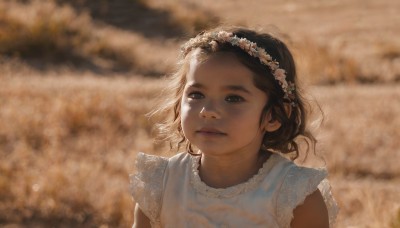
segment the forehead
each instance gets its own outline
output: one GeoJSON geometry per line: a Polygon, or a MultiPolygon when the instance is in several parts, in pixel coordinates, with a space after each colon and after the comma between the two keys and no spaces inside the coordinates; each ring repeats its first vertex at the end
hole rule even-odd
{"type": "Polygon", "coordinates": [[[208,55],[202,54],[199,50],[195,50],[190,56],[189,60],[189,68],[186,76],[187,82],[206,83],[233,84],[238,84],[243,85],[254,86],[253,79],[253,72],[247,67],[240,62],[238,58],[233,53],[223,52],[219,52],[208,55]]]}

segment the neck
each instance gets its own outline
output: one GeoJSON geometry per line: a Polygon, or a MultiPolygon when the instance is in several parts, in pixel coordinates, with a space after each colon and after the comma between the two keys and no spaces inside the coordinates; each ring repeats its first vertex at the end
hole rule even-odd
{"type": "Polygon", "coordinates": [[[257,173],[264,163],[269,157],[269,153],[263,152],[259,152],[261,153],[250,154],[247,156],[213,156],[202,154],[201,163],[200,162],[199,173],[201,178],[204,183],[211,187],[216,188],[225,188],[229,187],[245,182],[257,173]]]}

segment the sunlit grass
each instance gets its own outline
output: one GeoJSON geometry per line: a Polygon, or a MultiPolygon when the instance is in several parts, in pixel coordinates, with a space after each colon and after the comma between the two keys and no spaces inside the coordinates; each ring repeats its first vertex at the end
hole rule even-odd
{"type": "MultiPolygon", "coordinates": [[[[152,80],[139,77],[131,78],[122,77],[104,78],[86,74],[79,77],[69,74],[56,76],[49,74],[40,76],[34,73],[24,76],[3,75],[1,79],[3,85],[0,89],[0,157],[0,221],[7,223],[25,223],[34,222],[51,226],[63,223],[73,225],[126,227],[131,225],[133,217],[133,207],[128,188],[128,174],[134,171],[135,154],[139,151],[144,151],[148,153],[167,154],[167,147],[153,144],[152,124],[145,114],[154,107],[156,96],[163,86],[162,80],[152,80]]],[[[395,148],[399,147],[397,126],[399,122],[396,109],[368,108],[372,106],[378,108],[382,100],[394,101],[400,97],[397,87],[383,86],[371,87],[318,87],[311,90],[325,110],[326,120],[317,134],[320,141],[319,152],[324,155],[329,169],[334,193],[342,209],[338,222],[338,227],[362,224],[368,220],[373,227],[386,226],[396,221],[396,210],[400,207],[397,189],[400,172],[397,162],[399,158],[395,148]],[[386,125],[387,116],[392,121],[390,125],[386,125]],[[368,109],[369,115],[362,114],[368,109]]]]}
{"type": "Polygon", "coordinates": [[[155,0],[152,0],[144,2],[148,7],[161,9],[166,10],[172,14],[171,22],[180,25],[184,28],[186,32],[186,36],[194,36],[198,33],[209,28],[214,27],[220,24],[220,20],[218,16],[206,11],[195,4],[188,2],[181,2],[165,0],[163,1],[155,0]]]}
{"type": "Polygon", "coordinates": [[[135,58],[134,53],[126,51],[132,49],[126,49],[120,48],[109,41],[105,36],[101,36],[94,30],[94,26],[89,16],[83,13],[78,14],[70,7],[66,5],[62,6],[57,5],[51,1],[46,1],[46,3],[39,1],[33,1],[27,5],[10,2],[6,2],[0,3],[0,55],[16,58],[26,59],[37,63],[40,61],[45,65],[69,64],[73,66],[98,65],[98,67],[108,68],[127,69],[133,67],[135,58]],[[101,65],[99,61],[106,63],[101,65]]]}
{"type": "Polygon", "coordinates": [[[143,79],[113,79],[86,77],[80,79],[68,77],[45,77],[38,81],[36,76],[30,74],[30,78],[2,78],[4,87],[0,90],[0,126],[0,147],[1,153],[0,172],[0,208],[1,212],[0,221],[16,222],[43,221],[47,224],[57,224],[59,220],[72,224],[107,224],[113,226],[128,226],[132,219],[132,202],[128,193],[128,173],[132,171],[135,153],[139,150],[154,151],[151,138],[151,124],[143,114],[150,110],[155,89],[159,87],[157,82],[143,79]]]}
{"type": "Polygon", "coordinates": [[[299,77],[305,80],[307,84],[323,84],[327,85],[331,84],[350,83],[359,83],[364,81],[361,70],[361,66],[353,59],[343,56],[338,52],[334,52],[325,47],[310,40],[305,39],[304,41],[293,44],[293,50],[297,64],[299,77]]]}
{"type": "MultiPolygon", "coordinates": [[[[145,78],[136,74],[160,75],[170,71],[178,55],[181,41],[173,39],[164,40],[148,38],[138,32],[124,31],[115,27],[99,25],[85,10],[78,12],[68,4],[57,4],[53,1],[1,1],[0,6],[0,216],[0,225],[13,224],[19,227],[130,227],[133,220],[133,205],[128,188],[128,174],[134,171],[135,154],[139,151],[166,155],[169,149],[163,145],[154,145],[152,129],[153,123],[144,115],[155,106],[155,96],[164,86],[161,80],[145,78]],[[94,67],[105,69],[107,73],[101,76],[85,71],[94,67]],[[36,64],[56,66],[49,71],[36,70],[36,64]],[[110,73],[123,69],[124,75],[110,73]]],[[[398,186],[400,186],[399,149],[400,102],[399,73],[399,46],[395,39],[384,38],[388,41],[373,45],[376,60],[355,58],[362,50],[344,54],[347,48],[331,50],[331,36],[326,43],[317,42],[305,30],[302,34],[290,34],[287,38],[294,51],[301,79],[307,84],[316,84],[320,86],[306,88],[319,101],[325,113],[325,121],[316,133],[320,143],[317,149],[326,159],[334,194],[341,208],[336,227],[400,227],[398,186]],[[388,85],[375,85],[384,82],[388,85]]],[[[188,36],[224,21],[196,4],[153,0],[140,2],[145,6],[171,13],[170,23],[182,26],[188,36]]],[[[279,14],[281,5],[273,5],[279,14]]],[[[242,17],[261,17],[257,14],[242,17]]],[[[291,15],[283,14],[285,18],[291,15]]]]}

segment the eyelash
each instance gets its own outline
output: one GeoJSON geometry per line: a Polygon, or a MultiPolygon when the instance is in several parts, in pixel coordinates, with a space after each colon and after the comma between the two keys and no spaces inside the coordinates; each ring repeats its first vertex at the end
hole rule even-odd
{"type": "MultiPolygon", "coordinates": [[[[225,97],[225,101],[226,101],[230,103],[235,103],[244,102],[245,100],[244,98],[238,95],[229,95],[225,97]],[[233,101],[232,99],[233,97],[233,101]]],[[[201,99],[205,97],[201,92],[192,92],[188,94],[188,98],[195,100],[201,99]]]]}
{"type": "Polygon", "coordinates": [[[197,100],[198,99],[204,98],[204,95],[202,93],[198,92],[192,92],[188,94],[188,98],[197,100]],[[201,96],[200,98],[196,96],[201,96]]]}
{"type": "Polygon", "coordinates": [[[237,95],[230,95],[226,97],[225,100],[231,103],[236,103],[245,101],[246,100],[242,97],[237,95]],[[230,98],[234,98],[235,101],[229,101],[230,98]]]}

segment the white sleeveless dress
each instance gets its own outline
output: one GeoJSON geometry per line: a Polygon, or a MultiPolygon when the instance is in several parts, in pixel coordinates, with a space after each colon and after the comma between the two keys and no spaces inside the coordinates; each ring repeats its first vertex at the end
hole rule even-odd
{"type": "Polygon", "coordinates": [[[338,211],[337,205],[331,194],[329,182],[325,179],[328,172],[324,169],[315,169],[298,166],[291,161],[278,154],[273,154],[264,164],[257,174],[245,182],[228,188],[218,189],[207,186],[199,177],[198,169],[200,156],[193,156],[187,153],[181,153],[169,158],[167,158],[139,153],[136,162],[136,173],[130,176],[131,182],[131,194],[143,212],[150,220],[153,227],[172,227],[176,228],[187,227],[256,227],[285,228],[290,227],[294,208],[303,203],[306,197],[318,188],[321,192],[328,209],[330,226],[332,227],[338,211]]]}

